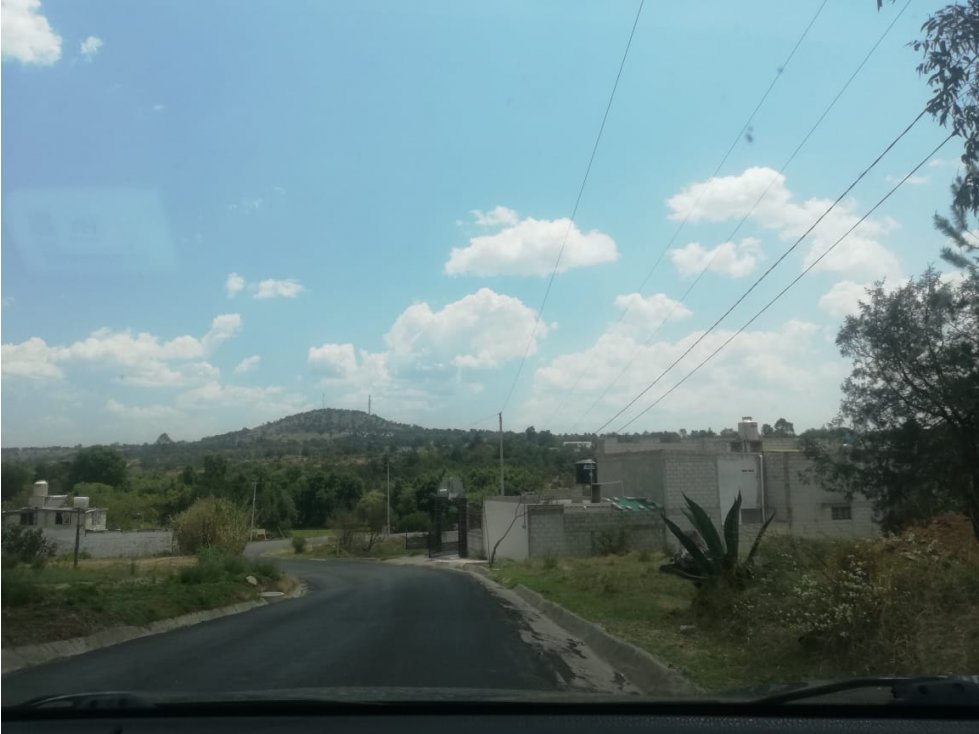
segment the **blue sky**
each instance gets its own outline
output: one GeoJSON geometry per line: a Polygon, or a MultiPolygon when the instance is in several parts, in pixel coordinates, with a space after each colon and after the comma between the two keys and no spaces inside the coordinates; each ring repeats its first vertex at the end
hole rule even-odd
{"type": "MultiPolygon", "coordinates": [[[[903,5],[829,0],[714,181],[711,175],[821,2],[646,3],[573,226],[568,220],[635,15],[636,2],[111,2],[3,0],[2,127],[2,445],[153,441],[162,431],[183,440],[249,426],[322,405],[373,410],[386,418],[430,426],[493,428],[499,409],[508,428],[595,431],[656,377],[770,265],[917,114],[929,95],[907,43],[940,4],[914,0],[782,177],[776,173],[903,5]],[[564,234],[565,251],[536,332],[533,324],[564,234]],[[684,226],[642,289],[638,288],[684,219],[684,226]],[[707,271],[682,304],[677,300],[706,265],[707,271]],[[732,241],[730,233],[758,202],[732,241]]],[[[768,423],[783,415],[803,429],[832,419],[847,366],[833,345],[834,333],[867,284],[885,277],[894,284],[936,261],[942,244],[929,220],[945,209],[960,147],[955,139],[801,282],[697,375],[628,427],[636,431],[731,426],[744,414],[768,423]]],[[[615,430],[679,379],[838,237],[946,135],[926,117],[702,345],[605,430],[615,430]]]]}

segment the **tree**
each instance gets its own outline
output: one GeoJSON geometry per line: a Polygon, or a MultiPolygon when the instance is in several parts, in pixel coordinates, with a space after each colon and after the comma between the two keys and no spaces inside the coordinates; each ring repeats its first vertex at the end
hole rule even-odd
{"type": "Polygon", "coordinates": [[[246,544],[248,536],[248,517],[242,508],[225,499],[207,497],[198,500],[174,519],[174,536],[181,551],[185,553],[197,553],[205,549],[212,549],[235,555],[241,554],[246,544]]]}
{"type": "Polygon", "coordinates": [[[2,500],[6,502],[15,500],[21,497],[33,480],[33,472],[29,467],[22,464],[10,462],[3,462],[0,466],[0,486],[2,486],[2,500]]]}
{"type": "Polygon", "coordinates": [[[774,423],[774,434],[778,436],[789,437],[795,436],[795,431],[793,423],[781,417],[774,423]]]}
{"type": "Polygon", "coordinates": [[[69,481],[72,486],[78,483],[96,483],[109,485],[115,487],[121,487],[126,483],[127,471],[126,460],[119,452],[108,446],[93,446],[79,450],[71,463],[69,474],[69,481]]]}
{"type": "Polygon", "coordinates": [[[359,520],[367,527],[368,533],[367,545],[365,550],[370,551],[385,525],[386,519],[386,496],[378,490],[373,490],[360,499],[356,507],[355,512],[359,520]]]}
{"type": "Polygon", "coordinates": [[[771,436],[775,434],[775,429],[770,424],[764,423],[761,429],[762,437],[767,437],[771,436]]]}
{"type": "Polygon", "coordinates": [[[869,302],[861,304],[859,313],[846,318],[836,341],[842,355],[853,361],[853,371],[843,384],[843,402],[835,424],[837,440],[807,440],[805,447],[823,481],[850,494],[861,493],[871,499],[887,529],[895,529],[939,512],[952,510],[967,513],[979,540],[979,274],[972,273],[956,284],[945,280],[931,268],[920,277],[891,292],[879,284],[868,292],[869,302]]]}

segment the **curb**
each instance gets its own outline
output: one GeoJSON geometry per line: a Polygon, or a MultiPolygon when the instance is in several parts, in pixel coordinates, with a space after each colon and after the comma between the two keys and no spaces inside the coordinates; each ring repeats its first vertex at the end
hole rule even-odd
{"type": "Polygon", "coordinates": [[[162,633],[228,616],[239,614],[260,607],[300,597],[306,593],[309,588],[300,580],[295,589],[278,600],[261,599],[190,613],[176,617],[158,620],[142,626],[129,625],[105,629],[87,636],[21,646],[2,650],[2,673],[6,674],[59,659],[71,657],[136,639],[162,633]]]}
{"type": "MultiPolygon", "coordinates": [[[[510,589],[518,596],[563,629],[579,638],[598,656],[625,676],[628,680],[645,694],[659,697],[684,696],[700,693],[700,689],[676,670],[639,647],[611,635],[601,626],[585,619],[523,585],[518,585],[510,589]]],[[[499,585],[486,567],[473,565],[464,569],[478,574],[493,583],[499,585]]]]}

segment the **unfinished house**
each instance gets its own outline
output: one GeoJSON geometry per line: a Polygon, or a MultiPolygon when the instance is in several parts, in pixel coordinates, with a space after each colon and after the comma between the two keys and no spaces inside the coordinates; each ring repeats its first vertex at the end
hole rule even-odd
{"type": "Polygon", "coordinates": [[[738,425],[738,438],[701,438],[672,443],[653,441],[621,442],[613,438],[605,440],[597,457],[600,479],[600,492],[603,497],[622,496],[645,498],[664,508],[668,518],[688,528],[683,512],[684,494],[703,506],[716,523],[720,523],[740,492],[742,533],[753,538],[764,518],[774,511],[776,517],[770,530],[808,537],[865,537],[880,533],[869,501],[855,497],[852,501],[821,486],[808,476],[809,462],[800,449],[798,439],[785,437],[761,438],[755,421],[745,418],[738,425]]]}

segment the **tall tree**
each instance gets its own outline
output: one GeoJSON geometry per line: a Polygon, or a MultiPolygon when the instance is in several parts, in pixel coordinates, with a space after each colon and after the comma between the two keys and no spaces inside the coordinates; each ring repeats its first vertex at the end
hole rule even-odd
{"type": "Polygon", "coordinates": [[[945,279],[931,269],[895,291],[886,291],[881,283],[868,292],[869,301],[861,304],[859,313],[846,319],[836,340],[842,355],[853,361],[853,370],[842,386],[844,396],[837,424],[850,438],[832,449],[825,441],[808,441],[806,448],[826,482],[851,493],[860,492],[872,499],[886,526],[895,527],[947,509],[968,513],[979,539],[979,274],[973,272],[958,281],[945,279]]]}
{"type": "Polygon", "coordinates": [[[69,481],[72,486],[78,483],[96,483],[109,485],[115,487],[121,487],[126,483],[127,471],[126,459],[117,451],[107,446],[93,446],[79,450],[71,464],[69,474],[69,481]]]}

